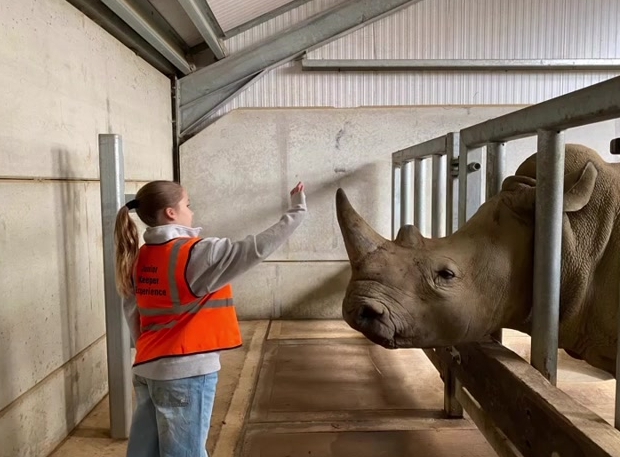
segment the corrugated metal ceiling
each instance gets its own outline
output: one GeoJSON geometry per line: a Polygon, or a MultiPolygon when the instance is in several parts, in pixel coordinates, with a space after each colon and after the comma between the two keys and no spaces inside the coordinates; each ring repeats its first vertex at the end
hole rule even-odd
{"type": "MultiPolygon", "coordinates": [[[[348,59],[495,59],[620,58],[620,2],[616,0],[480,0],[429,0],[419,2],[322,46],[308,49],[306,60],[348,59]]],[[[530,104],[616,76],[614,71],[522,72],[303,72],[299,63],[289,63],[270,71],[211,115],[212,120],[236,107],[270,107],[331,106],[335,107],[469,104],[530,104]]],[[[191,58],[205,54],[205,38],[212,41],[215,36],[223,54],[231,56],[347,0],[121,0],[157,10],[185,43],[183,51],[191,58]],[[203,27],[200,34],[195,24],[202,24],[191,11],[198,4],[214,29],[211,35],[203,27]]]]}
{"type": "MultiPolygon", "coordinates": [[[[273,20],[271,16],[279,16],[288,12],[307,9],[306,3],[315,3],[310,0],[197,0],[207,5],[219,27],[224,34],[223,38],[229,38],[252,28],[258,22],[273,20]]],[[[150,3],[172,27],[189,48],[204,43],[203,38],[194,24],[177,0],[132,0],[138,3],[150,3]]]]}
{"type": "Polygon", "coordinates": [[[542,58],[553,59],[570,58],[617,58],[620,54],[620,28],[617,21],[620,16],[620,3],[616,0],[518,0],[435,0],[420,2],[414,6],[345,36],[307,54],[309,59],[515,59],[542,58]]]}
{"type": "Polygon", "coordinates": [[[240,26],[276,9],[281,7],[290,2],[292,0],[208,0],[209,5],[221,27],[225,32],[240,26]]]}
{"type": "Polygon", "coordinates": [[[246,48],[271,36],[281,32],[292,26],[326,10],[344,2],[346,0],[312,0],[305,3],[294,9],[277,16],[259,25],[226,40],[226,47],[231,54],[239,52],[246,48]]]}
{"type": "MultiPolygon", "coordinates": [[[[467,59],[620,58],[620,3],[616,0],[544,0],[434,0],[421,2],[342,37],[307,54],[307,59],[467,59]]],[[[618,71],[582,70],[555,72],[544,71],[500,72],[305,72],[298,61],[272,70],[212,115],[213,120],[236,108],[323,107],[350,108],[364,106],[460,105],[513,105],[534,104],[618,76],[618,71]]],[[[273,24],[265,23],[251,32],[229,39],[233,52],[260,40],[265,35],[273,33],[273,24]]],[[[314,0],[325,5],[332,0],[314,0]]]]}

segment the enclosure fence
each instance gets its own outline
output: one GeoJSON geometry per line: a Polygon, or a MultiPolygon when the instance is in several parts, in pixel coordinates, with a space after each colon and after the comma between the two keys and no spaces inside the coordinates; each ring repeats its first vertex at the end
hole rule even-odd
{"type": "MultiPolygon", "coordinates": [[[[424,351],[442,374],[445,385],[445,410],[449,417],[460,417],[464,406],[500,455],[551,456],[595,456],[620,455],[620,433],[556,388],[559,320],[565,145],[564,132],[569,129],[620,117],[620,76],[601,83],[418,144],[392,154],[392,239],[402,226],[413,223],[425,233],[430,213],[431,237],[440,237],[451,234],[468,221],[485,200],[499,193],[506,173],[507,142],[537,135],[537,155],[531,353],[531,366],[501,345],[501,332],[494,335],[496,342],[424,351]],[[491,400],[482,387],[494,375],[501,391],[491,400]],[[550,382],[541,384],[537,378],[541,373],[550,382]],[[431,195],[426,192],[429,176],[432,180],[431,195]],[[497,405],[503,401],[508,409],[502,411],[497,405]],[[537,421],[542,428],[535,428],[537,421]]],[[[616,388],[615,428],[620,430],[620,390],[616,388]]],[[[616,362],[617,380],[620,374],[620,364],[616,362]]]]}

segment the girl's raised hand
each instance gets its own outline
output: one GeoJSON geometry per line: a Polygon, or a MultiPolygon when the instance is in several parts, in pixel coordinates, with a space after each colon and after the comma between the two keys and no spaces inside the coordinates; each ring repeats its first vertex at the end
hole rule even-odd
{"type": "Polygon", "coordinates": [[[301,182],[300,182],[290,191],[290,195],[292,196],[296,193],[305,191],[304,190],[304,184],[301,182]]]}

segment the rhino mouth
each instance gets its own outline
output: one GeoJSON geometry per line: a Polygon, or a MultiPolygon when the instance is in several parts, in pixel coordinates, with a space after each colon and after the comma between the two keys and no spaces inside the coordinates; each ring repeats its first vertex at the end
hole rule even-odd
{"type": "Polygon", "coordinates": [[[397,334],[395,326],[389,317],[389,312],[386,307],[374,301],[359,297],[348,301],[348,305],[343,308],[343,316],[348,325],[355,330],[360,332],[368,339],[374,343],[389,349],[395,349],[398,347],[397,340],[397,334]]]}
{"type": "Polygon", "coordinates": [[[364,332],[362,330],[362,334],[370,341],[387,349],[396,349],[399,347],[396,343],[396,340],[393,338],[386,338],[377,334],[364,332]]]}

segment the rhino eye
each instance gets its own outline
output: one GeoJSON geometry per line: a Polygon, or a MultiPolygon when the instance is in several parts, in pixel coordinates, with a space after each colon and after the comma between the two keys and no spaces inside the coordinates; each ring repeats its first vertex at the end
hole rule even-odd
{"type": "Polygon", "coordinates": [[[448,269],[443,269],[438,272],[438,276],[445,280],[449,280],[454,278],[455,276],[454,272],[448,269]]]}

